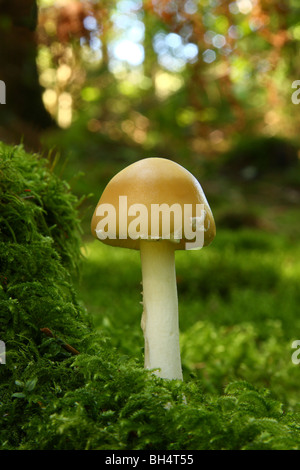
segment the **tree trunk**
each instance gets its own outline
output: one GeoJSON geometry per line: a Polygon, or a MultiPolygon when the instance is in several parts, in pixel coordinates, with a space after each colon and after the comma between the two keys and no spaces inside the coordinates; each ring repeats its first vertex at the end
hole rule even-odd
{"type": "Polygon", "coordinates": [[[10,143],[19,143],[21,139],[25,144],[35,147],[38,140],[38,133],[52,124],[52,119],[43,106],[36,62],[36,48],[35,31],[37,24],[37,7],[36,0],[0,0],[0,80],[4,80],[6,87],[6,104],[0,106],[0,138],[10,143]]]}

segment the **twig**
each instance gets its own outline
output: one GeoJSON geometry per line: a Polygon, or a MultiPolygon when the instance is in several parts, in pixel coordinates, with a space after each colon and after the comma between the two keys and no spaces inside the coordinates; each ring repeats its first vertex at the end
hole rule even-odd
{"type": "Polygon", "coordinates": [[[40,331],[47,335],[46,336],[54,338],[60,343],[63,348],[74,355],[76,355],[80,354],[77,350],[70,345],[64,342],[59,338],[55,336],[49,328],[41,328],[40,331]]]}

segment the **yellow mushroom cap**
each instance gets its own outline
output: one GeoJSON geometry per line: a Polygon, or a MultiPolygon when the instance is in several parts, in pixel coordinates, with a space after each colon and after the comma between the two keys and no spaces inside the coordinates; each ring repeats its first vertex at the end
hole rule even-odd
{"type": "MultiPolygon", "coordinates": [[[[182,250],[186,249],[186,243],[193,241],[186,238],[184,232],[184,219],[185,205],[190,205],[193,219],[197,216],[196,205],[202,204],[205,211],[203,225],[204,231],[203,246],[209,245],[215,237],[216,229],[213,215],[200,184],[191,173],[180,165],[170,160],[162,158],[145,158],[130,165],[114,176],[106,186],[95,209],[91,223],[92,234],[97,238],[97,227],[104,214],[99,215],[99,207],[108,204],[114,206],[116,213],[116,223],[112,234],[107,229],[107,238],[101,239],[105,244],[139,250],[140,239],[151,239],[151,228],[153,228],[153,221],[151,217],[153,205],[161,206],[165,203],[171,210],[170,215],[169,232],[176,249],[182,250]],[[143,223],[142,212],[137,212],[133,215],[128,215],[128,209],[137,203],[147,208],[147,216],[146,231],[141,230],[139,239],[132,239],[128,230],[130,223],[136,222],[139,215],[139,221],[143,223]],[[179,207],[182,215],[179,220],[172,212],[172,205],[174,210],[179,207]],[[120,195],[126,202],[126,206],[120,206],[120,195]],[[182,236],[177,239],[181,229],[182,236]]],[[[161,216],[159,222],[159,239],[166,238],[161,216]]],[[[140,228],[146,227],[141,223],[140,228]]]]}

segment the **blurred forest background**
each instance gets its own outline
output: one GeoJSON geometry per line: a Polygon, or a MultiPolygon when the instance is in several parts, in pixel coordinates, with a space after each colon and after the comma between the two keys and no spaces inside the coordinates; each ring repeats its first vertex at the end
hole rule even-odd
{"type": "MultiPolygon", "coordinates": [[[[1,109],[0,137],[7,142],[18,143],[22,140],[28,149],[49,149],[67,159],[70,172],[82,171],[86,174],[74,187],[83,193],[99,192],[115,171],[140,158],[151,156],[161,156],[173,159],[184,165],[201,180],[218,175],[217,185],[207,185],[214,195],[226,201],[233,189],[226,186],[227,178],[242,182],[245,191],[249,183],[276,173],[282,177],[287,172],[290,185],[280,196],[292,204],[298,201],[298,194],[294,186],[298,186],[299,177],[294,170],[299,158],[299,107],[292,102],[293,82],[300,78],[299,42],[300,38],[299,6],[295,0],[240,0],[229,2],[218,0],[145,0],[102,0],[14,0],[7,2],[1,0],[0,37],[0,75],[7,85],[7,105],[1,109]]],[[[279,196],[268,187],[262,199],[279,196]]],[[[236,195],[235,210],[242,202],[244,190],[236,195]]],[[[254,223],[252,214],[244,222],[254,223]]]]}
{"type": "Polygon", "coordinates": [[[199,374],[210,390],[221,389],[230,378],[242,378],[273,388],[275,394],[292,405],[298,402],[299,370],[291,361],[291,341],[300,337],[299,309],[300,197],[299,149],[300,107],[292,97],[297,91],[294,82],[300,79],[300,4],[295,0],[144,0],[9,0],[0,0],[0,79],[5,80],[7,91],[6,105],[0,108],[0,139],[8,143],[23,142],[26,149],[41,152],[69,183],[71,188],[79,197],[86,196],[81,205],[84,238],[87,244],[88,260],[85,264],[80,292],[90,312],[95,314],[99,326],[109,331],[115,345],[125,353],[139,355],[142,347],[139,298],[140,266],[135,253],[112,251],[98,242],[92,243],[89,225],[94,208],[104,187],[116,172],[141,158],[155,156],[173,159],[193,173],[201,183],[216,219],[217,236],[212,246],[194,255],[178,253],[178,284],[180,309],[189,312],[181,321],[184,372],[199,374]]]}

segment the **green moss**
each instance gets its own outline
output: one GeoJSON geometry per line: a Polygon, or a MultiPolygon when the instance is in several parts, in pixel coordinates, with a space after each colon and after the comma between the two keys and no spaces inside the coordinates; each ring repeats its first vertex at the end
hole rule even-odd
{"type": "MultiPolygon", "coordinates": [[[[232,351],[220,374],[211,366],[212,394],[201,376],[187,377],[185,383],[160,379],[143,369],[141,358],[134,350],[117,350],[107,334],[124,335],[120,328],[96,330],[75,291],[72,279],[81,262],[80,245],[80,231],[76,207],[78,203],[67,184],[55,176],[47,160],[25,153],[21,146],[13,148],[0,145],[0,339],[6,343],[6,364],[0,365],[0,449],[163,449],[167,450],[204,449],[300,449],[300,417],[295,411],[289,411],[265,389],[259,389],[243,380],[227,384],[224,391],[223,372],[230,374],[234,363],[236,372],[240,368],[239,358],[232,351]],[[73,356],[66,344],[76,348],[79,354],[73,356]],[[43,328],[51,329],[53,336],[48,336],[42,332],[43,328]]],[[[185,354],[184,365],[187,372],[195,360],[197,345],[197,332],[205,338],[215,334],[213,327],[197,324],[193,342],[186,337],[184,341],[185,354]]],[[[250,368],[254,365],[250,358],[256,357],[253,332],[250,327],[244,331],[237,331],[237,343],[242,333],[249,343],[246,353],[250,368]]],[[[119,281],[112,281],[115,287],[122,283],[127,272],[123,264],[119,281]]],[[[98,279],[106,275],[105,264],[103,259],[98,279]]],[[[224,340],[224,345],[233,342],[233,334],[224,340]]],[[[103,281],[99,288],[104,293],[106,289],[103,281]]],[[[271,282],[278,282],[276,272],[271,282]]],[[[138,270],[133,281],[138,283],[138,270]]],[[[258,378],[254,370],[253,381],[258,378]]],[[[134,304],[128,301],[128,309],[134,304]]]]}

